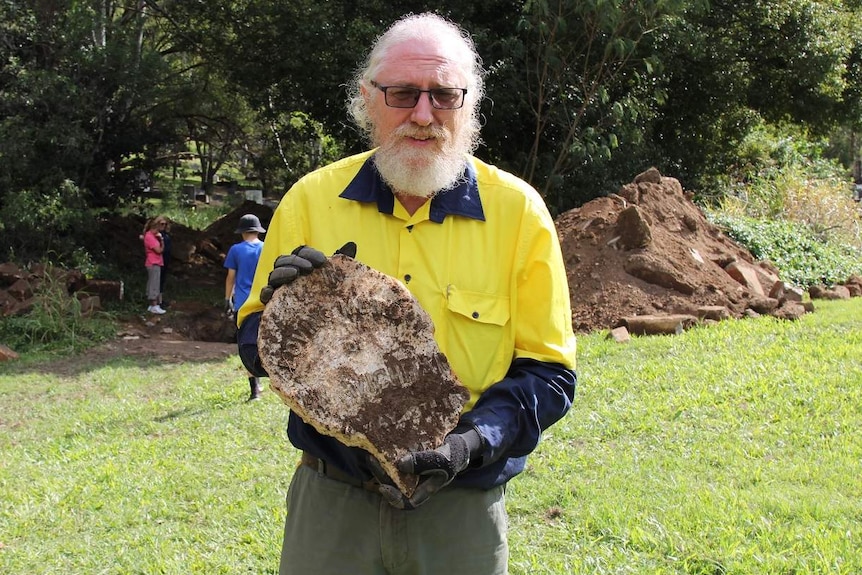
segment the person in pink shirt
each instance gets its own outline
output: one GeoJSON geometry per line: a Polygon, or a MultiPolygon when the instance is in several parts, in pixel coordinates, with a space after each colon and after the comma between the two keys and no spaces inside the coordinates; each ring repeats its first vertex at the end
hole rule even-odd
{"type": "Polygon", "coordinates": [[[148,221],[144,228],[143,241],[145,252],[145,265],[147,272],[147,281],[146,290],[149,303],[148,312],[155,314],[164,314],[165,310],[161,307],[160,276],[163,264],[164,240],[160,231],[167,225],[166,219],[160,215],[148,221]]]}

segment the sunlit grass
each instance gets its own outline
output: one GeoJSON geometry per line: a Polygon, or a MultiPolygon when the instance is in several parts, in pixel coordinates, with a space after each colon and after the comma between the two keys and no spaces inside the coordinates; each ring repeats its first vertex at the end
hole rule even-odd
{"type": "MultiPolygon", "coordinates": [[[[849,574],[862,572],[862,438],[862,300],[817,303],[818,310],[793,323],[769,319],[728,321],[669,337],[636,338],[628,344],[615,344],[599,333],[579,338],[579,389],[572,412],[548,431],[524,474],[510,483],[507,496],[510,519],[511,573],[520,575],[569,573],[692,574],[812,573],[849,574]]],[[[210,363],[168,364],[119,359],[66,375],[53,364],[25,359],[0,366],[0,573],[91,574],[276,573],[286,490],[298,456],[285,438],[287,410],[270,392],[260,402],[245,404],[248,384],[236,357],[210,363]]]]}
{"type": "Polygon", "coordinates": [[[639,339],[624,347],[593,336],[581,339],[579,396],[571,414],[548,434],[524,477],[513,482],[509,501],[514,533],[513,573],[862,573],[862,560],[857,551],[862,529],[862,442],[856,432],[862,423],[862,305],[858,303],[819,304],[820,311],[792,324],[771,319],[732,321],[674,336],[639,339]]]}

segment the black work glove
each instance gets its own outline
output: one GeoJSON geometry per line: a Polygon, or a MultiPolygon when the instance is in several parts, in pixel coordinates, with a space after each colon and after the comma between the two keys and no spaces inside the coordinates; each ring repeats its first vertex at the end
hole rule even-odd
{"type": "Polygon", "coordinates": [[[234,309],[234,303],[232,298],[224,298],[224,310],[227,317],[233,317],[235,313],[233,307],[234,309]]]}
{"type": "Polygon", "coordinates": [[[265,304],[269,302],[276,289],[292,282],[300,275],[309,274],[315,268],[321,267],[327,259],[323,253],[307,246],[299,246],[288,255],[281,255],[275,261],[273,270],[269,273],[267,285],[261,289],[260,298],[261,303],[265,304]]]}
{"type": "Polygon", "coordinates": [[[382,496],[394,507],[401,509],[414,509],[426,502],[431,496],[453,481],[458,474],[468,468],[473,457],[480,453],[482,446],[481,436],[475,428],[460,425],[457,429],[445,437],[443,445],[435,449],[408,453],[396,463],[397,469],[403,473],[419,475],[420,479],[418,486],[410,498],[406,497],[393,483],[373,457],[371,459],[371,469],[375,477],[381,484],[379,490],[382,496]]]}
{"type": "MultiPolygon", "coordinates": [[[[260,300],[264,305],[270,301],[276,289],[292,282],[299,276],[311,273],[315,268],[319,268],[326,263],[327,258],[322,252],[308,246],[299,246],[288,255],[281,255],[276,260],[274,266],[268,277],[268,284],[261,289],[260,300]]],[[[334,253],[354,258],[356,253],[356,243],[349,242],[334,253]]]]}

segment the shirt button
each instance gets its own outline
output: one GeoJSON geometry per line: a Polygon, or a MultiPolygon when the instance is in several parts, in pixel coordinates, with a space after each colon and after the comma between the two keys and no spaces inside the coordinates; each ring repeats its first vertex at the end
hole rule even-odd
{"type": "Polygon", "coordinates": [[[411,281],[412,277],[410,274],[406,274],[404,277],[405,283],[409,283],[411,281]]]}
{"type": "Polygon", "coordinates": [[[472,316],[474,319],[478,319],[479,317],[479,312],[475,311],[472,314],[472,316]]]}

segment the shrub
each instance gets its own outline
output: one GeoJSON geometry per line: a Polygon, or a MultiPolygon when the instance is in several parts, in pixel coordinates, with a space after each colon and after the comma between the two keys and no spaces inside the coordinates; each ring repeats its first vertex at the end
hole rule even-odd
{"type": "Polygon", "coordinates": [[[55,269],[49,267],[34,294],[35,304],[31,312],[25,315],[8,317],[0,320],[0,341],[14,349],[55,351],[66,350],[79,350],[90,346],[94,343],[107,340],[114,336],[114,328],[106,314],[95,314],[95,316],[83,316],[79,299],[69,295],[65,283],[58,279],[63,274],[53,273],[55,269]]]}
{"type": "Polygon", "coordinates": [[[770,261],[779,269],[783,280],[805,288],[821,284],[832,285],[846,281],[851,275],[862,273],[862,263],[858,256],[858,247],[835,240],[824,239],[806,223],[783,220],[765,220],[726,212],[709,214],[710,219],[722,228],[732,238],[747,248],[755,258],[770,261]]]}
{"type": "Polygon", "coordinates": [[[777,173],[766,176],[753,178],[747,185],[738,187],[736,193],[725,196],[719,203],[718,211],[737,216],[747,216],[767,220],[787,220],[804,224],[823,241],[830,239],[862,246],[862,227],[859,216],[858,207],[851,197],[850,188],[847,183],[832,177],[813,177],[800,166],[790,166],[777,173]]]}
{"type": "Polygon", "coordinates": [[[759,259],[769,260],[777,266],[785,280],[803,287],[844,282],[852,274],[862,269],[858,254],[862,246],[862,224],[858,207],[852,198],[848,175],[837,163],[822,156],[826,143],[813,139],[798,127],[762,125],[748,136],[740,153],[741,163],[736,172],[729,176],[714,205],[706,208],[707,216],[759,259]]]}
{"type": "Polygon", "coordinates": [[[89,194],[80,189],[71,181],[67,180],[52,190],[25,190],[4,196],[4,203],[0,205],[0,245],[5,246],[5,252],[0,257],[19,262],[36,261],[43,259],[48,255],[56,262],[71,266],[77,264],[82,258],[88,259],[83,253],[75,253],[83,245],[87,245],[94,234],[93,220],[98,217],[98,211],[89,207],[89,194]]]}

